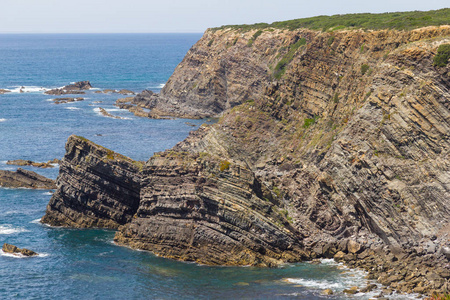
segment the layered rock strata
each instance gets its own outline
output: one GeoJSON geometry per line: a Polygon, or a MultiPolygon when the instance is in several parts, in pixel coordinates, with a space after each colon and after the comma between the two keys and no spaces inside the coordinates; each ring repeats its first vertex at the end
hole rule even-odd
{"type": "Polygon", "coordinates": [[[118,230],[116,242],[134,247],[153,251],[163,256],[212,264],[244,264],[267,265],[309,257],[331,257],[342,251],[344,261],[361,260],[369,270],[383,264],[380,283],[399,282],[395,288],[426,292],[448,292],[449,280],[445,272],[432,272],[435,267],[450,268],[446,250],[450,245],[450,135],[450,66],[439,67],[432,64],[438,46],[450,43],[450,25],[406,31],[344,31],[322,32],[303,29],[287,31],[278,29],[252,30],[229,29],[209,30],[189,52],[159,95],[145,91],[129,101],[132,106],[151,109],[150,117],[182,116],[199,117],[223,114],[217,124],[200,128],[171,150],[156,155],[147,162],[142,177],[140,201],[134,218],[118,230]],[[409,276],[415,264],[426,265],[422,272],[406,285],[400,282],[409,276]],[[405,267],[396,262],[401,260],[388,252],[405,253],[405,267]],[[382,256],[381,261],[362,258],[361,253],[382,256]],[[400,275],[387,281],[383,277],[400,275]],[[225,249],[230,255],[226,256],[219,249],[225,249]]]}
{"type": "Polygon", "coordinates": [[[150,250],[159,255],[181,260],[194,261],[205,264],[274,266],[287,261],[298,261],[305,257],[301,241],[303,234],[292,228],[285,216],[273,202],[270,192],[264,189],[251,171],[245,166],[211,157],[200,157],[200,155],[169,151],[154,156],[147,164],[144,170],[141,188],[141,201],[135,218],[119,230],[115,238],[116,242],[136,248],[150,250]]]}
{"type": "Polygon", "coordinates": [[[140,182],[140,170],[143,164],[95,144],[81,137],[71,136],[66,144],[66,153],[60,164],[60,172],[56,183],[58,188],[52,197],[47,207],[46,215],[42,218],[42,222],[55,226],[68,226],[81,228],[91,227],[116,228],[130,221],[135,213],[139,204],[140,182]]]}
{"type": "Polygon", "coordinates": [[[10,188],[19,188],[42,189],[56,189],[55,181],[45,177],[34,172],[18,168],[17,171],[0,170],[0,186],[10,188]]]}
{"type": "Polygon", "coordinates": [[[24,248],[18,248],[17,246],[5,243],[4,243],[2,247],[2,251],[5,253],[13,254],[14,255],[32,256],[36,256],[39,254],[31,250],[24,248]]]}

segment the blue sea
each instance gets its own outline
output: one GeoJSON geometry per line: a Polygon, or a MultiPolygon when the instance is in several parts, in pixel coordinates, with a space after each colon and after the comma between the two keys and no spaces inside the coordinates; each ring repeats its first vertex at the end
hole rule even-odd
{"type": "MultiPolygon", "coordinates": [[[[0,35],[0,89],[9,89],[11,93],[0,95],[0,169],[14,170],[18,167],[5,164],[7,160],[26,159],[41,162],[63,157],[65,141],[72,134],[80,135],[106,147],[137,160],[146,160],[155,152],[170,148],[185,138],[189,132],[209,120],[154,120],[136,117],[127,111],[119,109],[112,104],[122,95],[94,93],[99,89],[127,89],[137,92],[148,89],[158,92],[191,46],[200,38],[199,34],[74,34],[25,35],[0,35]],[[56,96],[45,95],[43,90],[60,87],[81,80],[89,80],[95,89],[88,91],[84,101],[56,105],[51,100],[56,96]],[[98,113],[100,106],[123,120],[106,117],[98,113]]],[[[31,249],[41,254],[37,257],[19,258],[0,252],[0,299],[343,299],[342,290],[354,286],[364,287],[367,283],[363,272],[349,269],[330,260],[323,260],[321,264],[299,263],[272,269],[248,267],[212,267],[160,258],[148,252],[136,251],[113,244],[114,231],[93,229],[88,230],[53,228],[39,223],[53,191],[0,188],[0,247],[4,242],[31,249]],[[320,292],[329,287],[336,292],[333,296],[322,296],[320,292]]],[[[57,178],[58,166],[52,169],[25,168],[51,178],[57,178]]],[[[368,299],[371,295],[358,294],[351,298],[368,299]]]]}

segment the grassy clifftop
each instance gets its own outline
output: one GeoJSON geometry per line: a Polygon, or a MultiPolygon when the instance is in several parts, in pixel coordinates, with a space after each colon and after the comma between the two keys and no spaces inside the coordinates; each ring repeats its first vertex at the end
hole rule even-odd
{"type": "Polygon", "coordinates": [[[315,30],[321,30],[325,31],[329,30],[346,29],[371,29],[376,30],[387,29],[408,30],[428,26],[436,26],[450,24],[450,8],[443,8],[443,9],[427,11],[422,11],[400,12],[375,14],[367,13],[351,14],[327,16],[320,16],[277,22],[270,24],[264,23],[260,23],[249,25],[245,24],[241,25],[227,25],[211,29],[213,30],[224,29],[228,28],[245,30],[272,28],[287,29],[292,30],[300,28],[307,28],[315,30]]]}

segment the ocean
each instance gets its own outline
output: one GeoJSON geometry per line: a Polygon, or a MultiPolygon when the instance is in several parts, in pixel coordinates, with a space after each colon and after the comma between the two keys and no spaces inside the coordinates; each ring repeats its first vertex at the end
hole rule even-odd
{"type": "MultiPolygon", "coordinates": [[[[148,89],[158,92],[191,46],[200,38],[201,34],[24,34],[20,35],[0,35],[0,89],[7,89],[13,92],[0,95],[0,170],[16,170],[16,166],[6,164],[6,160],[23,159],[41,162],[63,157],[65,141],[72,134],[83,136],[101,145],[137,160],[147,160],[153,153],[170,148],[187,137],[188,133],[209,120],[154,120],[137,117],[112,105],[123,95],[94,93],[99,89],[127,89],[137,92],[148,89]],[[84,101],[56,105],[50,100],[57,96],[45,95],[43,91],[88,79],[94,88],[83,95],[84,101]],[[124,119],[114,119],[100,114],[99,107],[124,119]]],[[[160,258],[150,253],[117,246],[113,243],[114,232],[109,230],[53,228],[40,223],[52,191],[0,188],[0,247],[5,242],[39,252],[39,257],[19,258],[0,252],[0,299],[346,299],[341,290],[355,286],[363,287],[367,284],[362,271],[351,270],[330,260],[323,260],[321,264],[301,263],[289,264],[273,269],[248,267],[212,267],[160,258]],[[335,295],[325,297],[320,293],[327,288],[334,289],[335,295]]],[[[58,166],[51,169],[26,168],[51,178],[57,178],[58,166]]],[[[351,297],[366,300],[380,291],[369,294],[358,294],[351,297]]]]}

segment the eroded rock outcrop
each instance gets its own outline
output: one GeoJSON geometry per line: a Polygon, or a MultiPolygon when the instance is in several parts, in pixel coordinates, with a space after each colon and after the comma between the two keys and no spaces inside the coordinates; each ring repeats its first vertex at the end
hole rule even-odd
{"type": "Polygon", "coordinates": [[[45,94],[54,95],[76,94],[85,94],[84,90],[88,90],[92,88],[92,87],[89,81],[81,81],[79,82],[75,82],[77,83],[67,85],[62,88],[58,89],[53,89],[45,92],[45,94]]]}
{"type": "Polygon", "coordinates": [[[60,173],[57,180],[57,190],[53,195],[47,207],[46,215],[42,218],[42,222],[57,226],[117,228],[121,225],[130,222],[139,205],[140,181],[140,170],[142,164],[91,142],[81,137],[71,136],[66,145],[66,153],[60,164],[60,173]]]}
{"type": "Polygon", "coordinates": [[[18,168],[17,171],[0,170],[0,186],[10,188],[20,188],[43,189],[56,189],[55,181],[45,177],[34,172],[18,168]]]}
{"type": "Polygon", "coordinates": [[[50,160],[47,162],[36,162],[29,160],[17,159],[19,160],[9,160],[5,163],[8,165],[25,166],[31,166],[41,168],[52,168],[55,166],[52,164],[58,164],[60,160],[56,159],[50,160]]]}
{"type": "Polygon", "coordinates": [[[297,231],[291,226],[283,213],[276,206],[269,191],[265,190],[246,166],[211,157],[179,152],[168,151],[154,156],[147,164],[144,170],[141,191],[141,201],[135,218],[120,229],[115,238],[116,242],[136,248],[150,250],[156,254],[181,260],[194,261],[205,264],[274,266],[287,261],[298,261],[306,257],[302,249],[303,234],[297,231]]]}
{"type": "Polygon", "coordinates": [[[25,248],[18,248],[17,246],[5,243],[4,243],[2,247],[2,251],[5,253],[7,253],[15,255],[32,256],[36,256],[39,254],[33,251],[25,248]]]}

